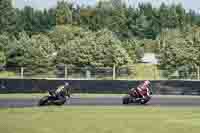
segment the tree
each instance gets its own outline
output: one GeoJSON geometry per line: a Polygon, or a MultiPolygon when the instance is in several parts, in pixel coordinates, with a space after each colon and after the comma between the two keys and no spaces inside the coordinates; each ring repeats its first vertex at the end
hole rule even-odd
{"type": "Polygon", "coordinates": [[[112,66],[115,64],[116,66],[120,66],[131,63],[132,62],[129,56],[126,51],[127,50],[122,47],[122,42],[115,37],[114,37],[113,33],[107,30],[103,30],[96,32],[87,31],[77,27],[73,26],[59,26],[55,28],[55,31],[50,33],[50,37],[52,40],[52,42],[56,44],[58,52],[58,56],[56,59],[56,63],[58,64],[62,63],[69,65],[73,65],[81,67],[88,66],[112,66]]]}
{"type": "Polygon", "coordinates": [[[173,32],[169,32],[168,34],[163,42],[164,44],[160,52],[160,67],[169,71],[170,72],[174,72],[174,71],[186,66],[190,68],[192,73],[197,71],[197,67],[200,66],[200,60],[199,62],[200,56],[200,55],[198,51],[200,50],[200,41],[199,39],[200,31],[199,27],[192,27],[188,32],[182,33],[180,32],[174,35],[173,32]]]}
{"type": "Polygon", "coordinates": [[[115,64],[117,67],[122,66],[127,64],[131,64],[135,61],[131,60],[131,59],[129,55],[122,45],[122,42],[115,37],[111,31],[107,30],[101,30],[96,33],[97,38],[95,39],[96,41],[96,53],[98,50],[98,52],[95,57],[98,59],[99,57],[103,57],[99,59],[99,62],[97,59],[97,63],[100,62],[101,62],[102,65],[107,66],[113,66],[115,64]]]}
{"type": "Polygon", "coordinates": [[[56,23],[57,25],[70,24],[72,23],[72,13],[69,7],[69,4],[66,2],[62,1],[57,3],[56,14],[56,23]]]}
{"type": "MultiPolygon", "coordinates": [[[[58,58],[56,59],[56,63],[59,64],[66,64],[71,65],[69,64],[77,65],[77,63],[80,67],[80,61],[78,61],[78,54],[80,54],[82,53],[78,51],[82,48],[84,49],[88,49],[87,46],[89,44],[81,46],[80,43],[85,37],[90,35],[91,33],[79,27],[69,25],[63,26],[63,25],[61,26],[56,26],[53,31],[49,32],[49,34],[48,35],[51,40],[51,41],[55,46],[58,53],[58,58]]],[[[85,62],[83,65],[86,64],[85,62]]]]}
{"type": "Polygon", "coordinates": [[[66,43],[70,40],[74,40],[74,38],[79,37],[79,38],[85,36],[86,32],[87,33],[85,29],[75,26],[69,25],[62,25],[60,26],[55,26],[52,31],[49,32],[48,35],[51,40],[51,41],[54,45],[55,43],[56,49],[60,49],[61,47],[62,46],[66,44],[68,44],[66,43]]]}
{"type": "MultiPolygon", "coordinates": [[[[36,18],[34,18],[34,9],[31,7],[27,6],[26,8],[25,6],[23,13],[22,11],[23,14],[25,26],[24,25],[24,30],[30,34],[31,33],[35,30],[38,30],[36,29],[35,28],[33,22],[34,24],[34,20],[38,19],[36,18]]],[[[37,20],[36,24],[39,28],[42,28],[38,26],[40,26],[40,24],[37,20]]]]}
{"type": "Polygon", "coordinates": [[[48,11],[48,22],[51,26],[51,28],[56,25],[56,9],[52,8],[51,7],[48,11]]]}
{"type": "Polygon", "coordinates": [[[54,27],[56,22],[55,10],[54,9],[50,9],[47,11],[46,9],[42,10],[36,10],[31,7],[27,6],[20,10],[18,9],[16,9],[17,18],[16,23],[17,26],[16,27],[17,32],[23,32],[23,31],[27,32],[30,36],[34,34],[44,33],[52,29],[53,25],[54,27]]]}
{"type": "Polygon", "coordinates": [[[15,26],[16,16],[15,11],[12,6],[11,0],[0,0],[0,34],[4,32],[9,32],[10,34],[14,32],[12,31],[15,31],[15,26]]]}
{"type": "Polygon", "coordinates": [[[6,35],[8,34],[4,34],[0,35],[0,67],[4,67],[5,66],[7,62],[5,53],[6,51],[6,49],[9,43],[10,43],[10,38],[6,35]]]}
{"type": "Polygon", "coordinates": [[[6,53],[7,61],[7,67],[24,67],[30,64],[31,60],[28,58],[30,58],[30,54],[29,54],[32,49],[32,41],[27,34],[23,32],[24,33],[20,33],[20,38],[18,39],[15,38],[11,41],[10,42],[7,47],[6,53]]]}
{"type": "Polygon", "coordinates": [[[137,53],[137,49],[138,43],[136,39],[131,39],[133,40],[124,40],[122,43],[122,47],[125,48],[128,54],[132,61],[132,63],[136,63],[140,58],[138,58],[137,53]]]}
{"type": "Polygon", "coordinates": [[[4,52],[2,51],[0,51],[0,67],[4,67],[6,64],[6,57],[4,52]]]}
{"type": "Polygon", "coordinates": [[[52,72],[54,65],[54,61],[56,57],[57,53],[55,49],[55,48],[54,44],[51,43],[49,38],[47,36],[40,34],[38,35],[32,36],[31,41],[32,39],[32,49],[30,51],[29,56],[30,56],[29,60],[31,60],[30,64],[28,66],[31,71],[33,71],[32,73],[38,74],[43,73],[47,73],[52,72]]]}
{"type": "Polygon", "coordinates": [[[20,33],[19,39],[14,39],[10,42],[9,43],[6,49],[7,67],[12,67],[16,68],[19,67],[23,67],[25,68],[25,72],[27,72],[30,74],[38,74],[50,71],[51,70],[52,70],[54,64],[53,63],[55,56],[54,58],[54,53],[56,53],[54,45],[52,44],[47,36],[43,35],[37,35],[30,37],[25,33],[23,32],[24,33],[20,33]]]}
{"type": "Polygon", "coordinates": [[[186,12],[184,8],[183,9],[182,4],[181,6],[180,4],[175,7],[176,8],[177,20],[177,21],[179,29],[183,31],[186,24],[186,12]]]}

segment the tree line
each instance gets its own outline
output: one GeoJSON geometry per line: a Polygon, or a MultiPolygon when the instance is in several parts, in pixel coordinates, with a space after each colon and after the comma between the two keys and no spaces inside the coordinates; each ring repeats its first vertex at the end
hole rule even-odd
{"type": "Polygon", "coordinates": [[[116,34],[118,38],[122,40],[136,37],[142,39],[146,38],[150,39],[154,39],[165,29],[178,29],[183,30],[194,25],[200,25],[200,16],[192,10],[186,11],[180,4],[176,5],[167,5],[163,3],[157,8],[153,7],[152,3],[142,3],[136,8],[132,6],[125,5],[122,0],[117,0],[103,1],[98,3],[94,6],[80,6],[70,3],[62,1],[58,2],[56,7],[48,9],[40,10],[33,9],[32,7],[27,6],[22,9],[14,9],[9,2],[11,0],[1,0],[1,16],[2,20],[0,32],[9,32],[11,31],[20,32],[24,31],[29,33],[30,35],[39,33],[43,32],[47,32],[52,29],[56,25],[62,25],[69,24],[74,25],[91,30],[92,31],[97,31],[103,29],[108,29],[116,34]]]}
{"type": "MultiPolygon", "coordinates": [[[[199,43],[194,38],[198,39],[198,28],[200,24],[200,15],[196,13],[192,10],[186,11],[180,4],[176,5],[167,5],[163,2],[157,9],[150,3],[142,3],[136,8],[132,6],[124,4],[122,0],[113,0],[100,2],[93,6],[79,6],[72,3],[62,1],[58,2],[56,7],[42,10],[37,10],[27,6],[22,9],[17,9],[12,7],[11,0],[0,0],[0,60],[1,66],[12,67],[27,67],[32,70],[44,71],[37,68],[52,69],[56,64],[62,63],[74,66],[83,67],[87,66],[102,67],[113,66],[114,64],[118,67],[129,64],[133,64],[139,62],[145,50],[157,53],[161,63],[160,68],[164,69],[168,69],[173,72],[177,68],[186,64],[193,64],[189,66],[197,66],[199,62],[189,59],[192,58],[199,43]],[[186,55],[192,51],[190,58],[187,55],[187,59],[182,55],[186,55]],[[179,51],[186,52],[179,55],[179,51]],[[189,38],[190,42],[185,40],[189,38]],[[186,47],[192,48],[188,49],[186,47]]],[[[198,60],[197,56],[195,59],[198,60]]]]}

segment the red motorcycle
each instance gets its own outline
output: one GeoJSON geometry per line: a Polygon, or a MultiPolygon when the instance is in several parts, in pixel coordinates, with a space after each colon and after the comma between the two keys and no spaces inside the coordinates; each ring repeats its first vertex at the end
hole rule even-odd
{"type": "Polygon", "coordinates": [[[139,104],[145,104],[151,100],[152,96],[152,92],[150,88],[145,88],[147,89],[143,90],[139,93],[136,89],[132,88],[127,95],[123,97],[122,102],[124,104],[134,103],[139,104]],[[143,93],[141,94],[145,97],[142,97],[140,93],[143,93]]]}

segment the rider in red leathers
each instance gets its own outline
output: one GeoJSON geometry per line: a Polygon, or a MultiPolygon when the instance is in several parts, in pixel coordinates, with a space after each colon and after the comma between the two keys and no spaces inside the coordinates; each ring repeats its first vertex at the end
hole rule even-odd
{"type": "Polygon", "coordinates": [[[138,86],[136,87],[138,88],[133,88],[129,90],[128,95],[124,96],[122,100],[123,104],[136,103],[142,104],[146,104],[152,97],[151,85],[150,81],[146,80],[143,82],[138,86]]]}
{"type": "Polygon", "coordinates": [[[150,85],[150,81],[148,80],[146,80],[135,89],[133,88],[132,92],[133,90],[139,97],[144,98],[145,98],[145,97],[150,95],[150,87],[149,89],[150,85]]]}

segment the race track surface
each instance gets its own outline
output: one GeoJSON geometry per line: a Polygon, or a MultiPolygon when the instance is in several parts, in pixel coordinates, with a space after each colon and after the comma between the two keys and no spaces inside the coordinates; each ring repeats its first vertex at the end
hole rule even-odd
{"type": "MultiPolygon", "coordinates": [[[[161,96],[163,97],[154,96],[153,97],[150,102],[146,105],[141,105],[144,106],[155,106],[174,107],[200,107],[200,98],[194,97],[169,97],[161,96]]],[[[74,97],[70,99],[69,103],[66,103],[65,106],[76,106],[80,105],[85,106],[124,106],[142,106],[140,105],[133,105],[135,104],[123,105],[122,102],[122,98],[120,97],[107,97],[89,98],[82,98],[74,97]]],[[[40,99],[0,99],[0,108],[17,107],[36,107],[39,100],[40,99]]]]}

